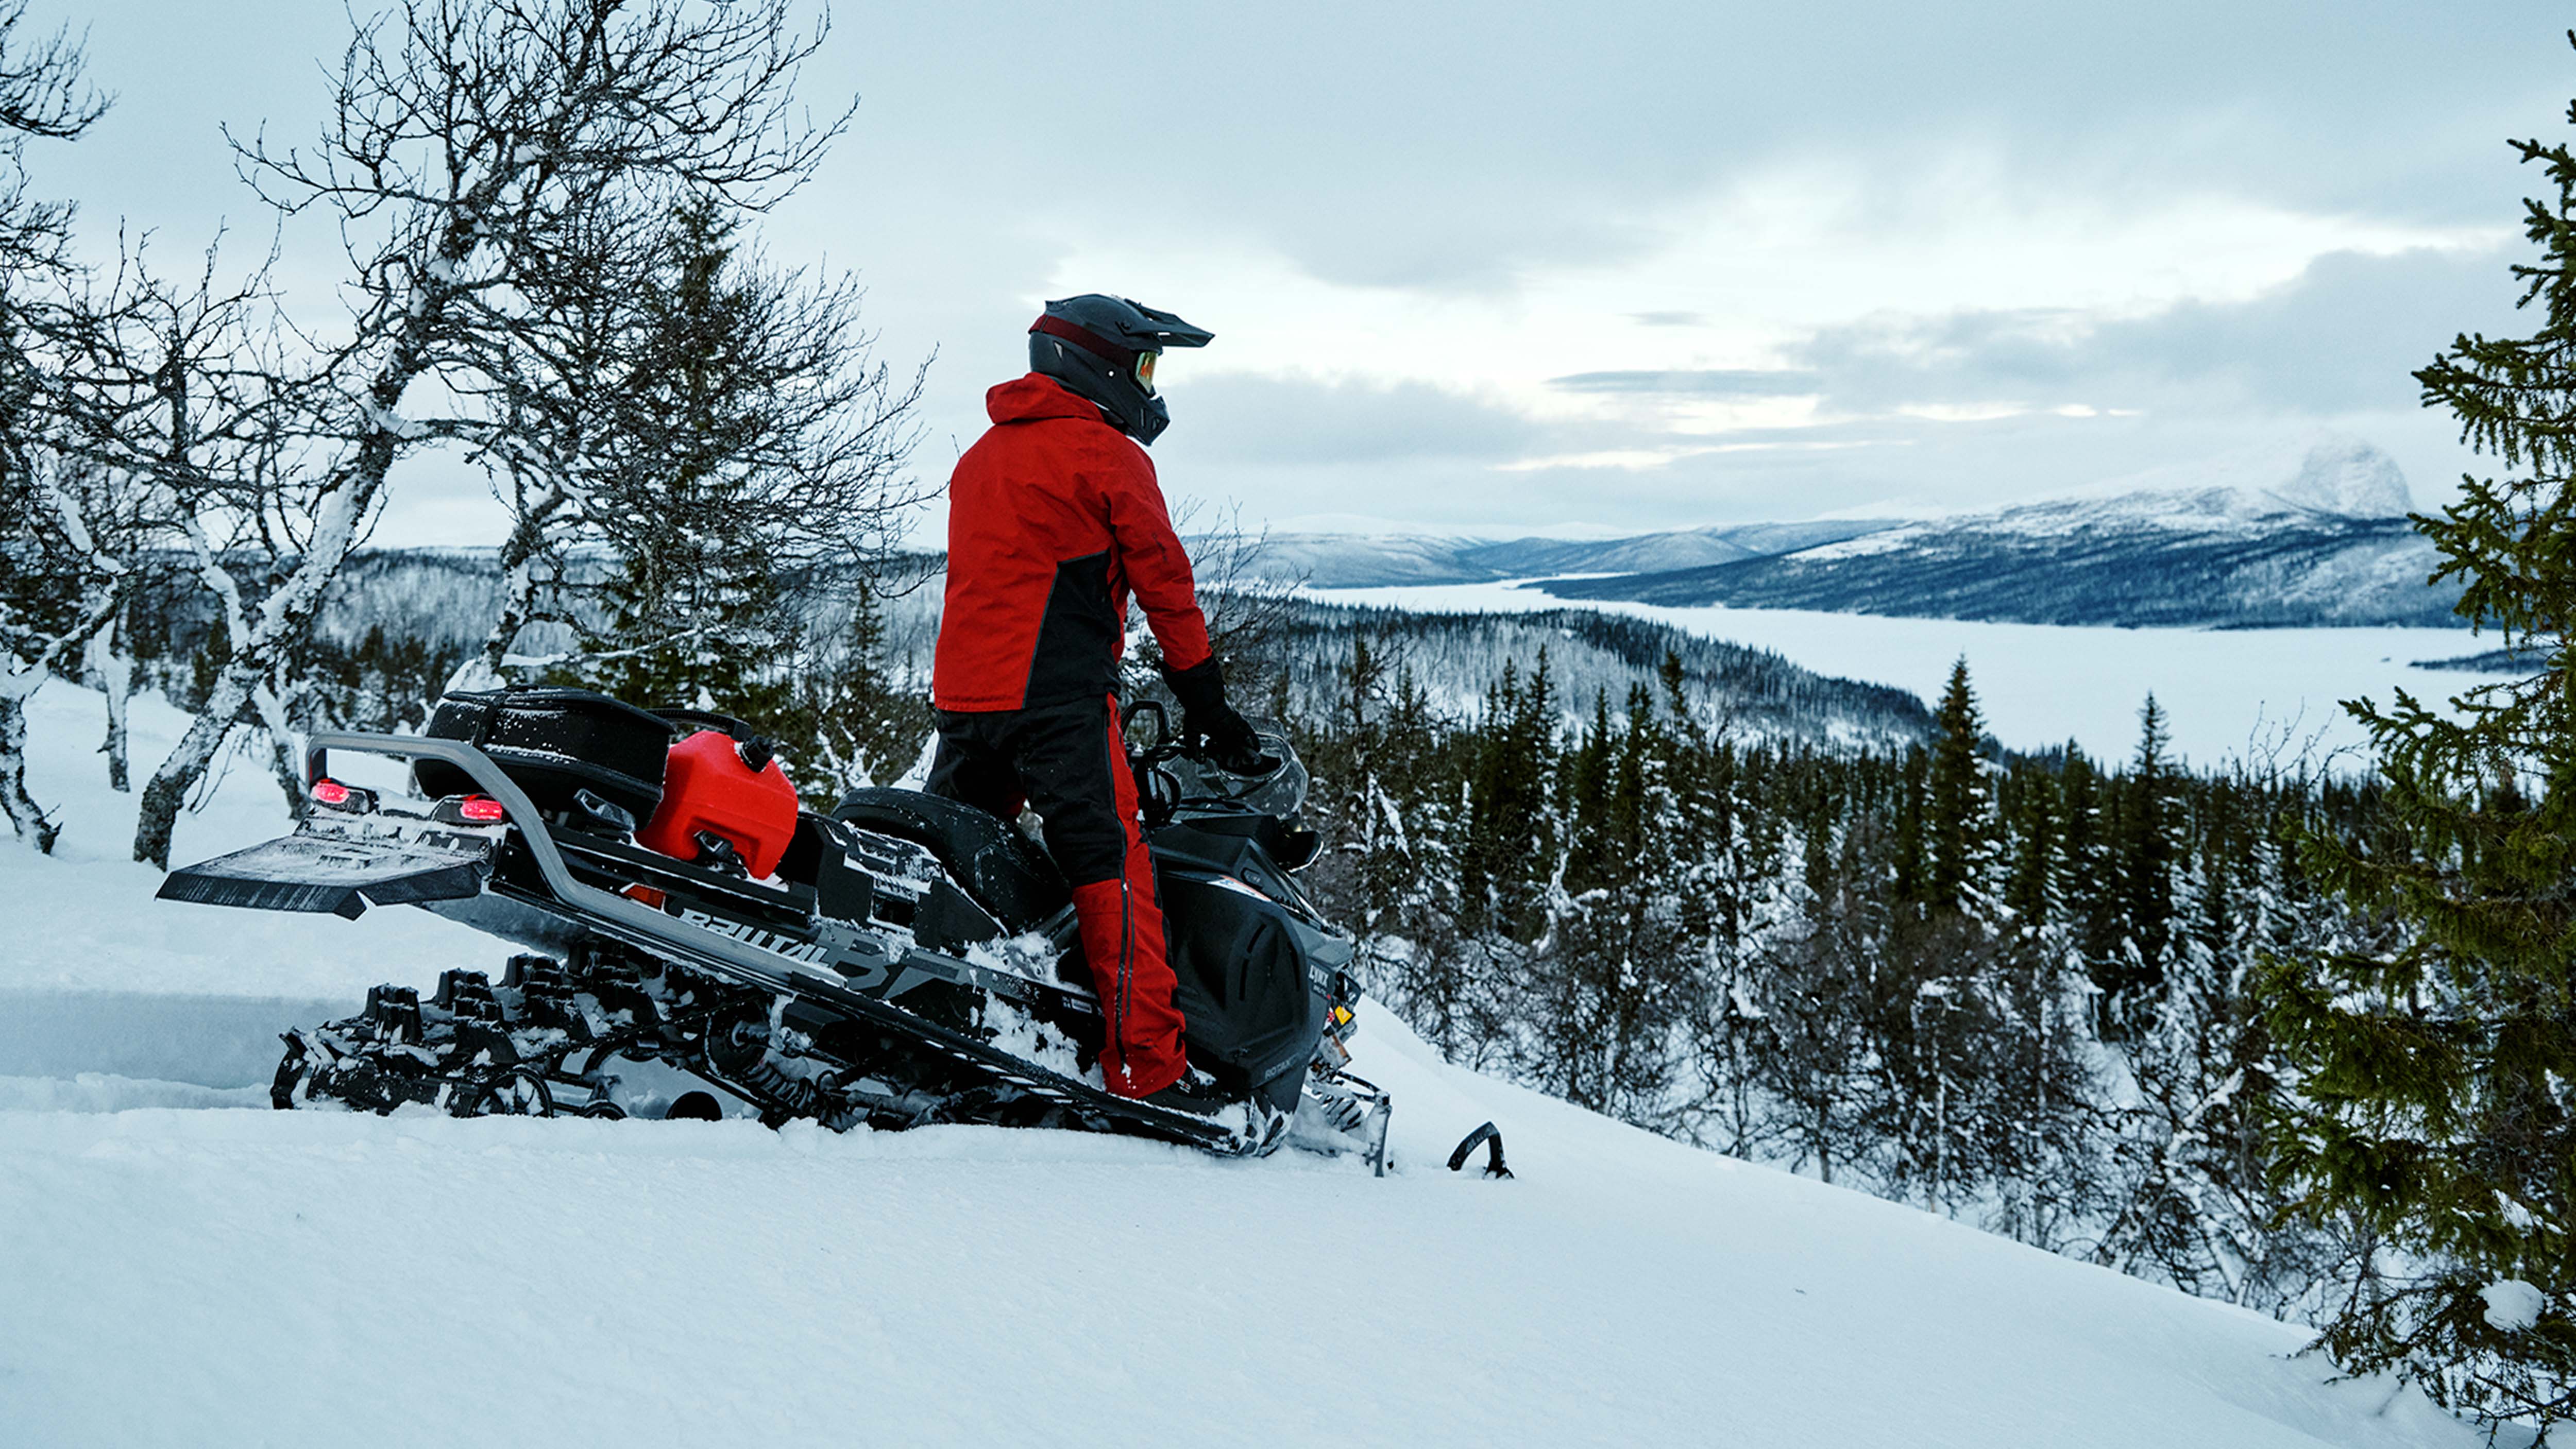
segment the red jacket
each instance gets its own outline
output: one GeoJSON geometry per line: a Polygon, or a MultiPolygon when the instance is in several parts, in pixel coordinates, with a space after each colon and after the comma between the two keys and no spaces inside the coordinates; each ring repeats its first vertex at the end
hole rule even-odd
{"type": "Polygon", "coordinates": [[[1114,689],[1131,589],[1172,670],[1188,669],[1211,656],[1188,557],[1173,530],[1153,466],[1142,448],[1105,422],[1097,406],[1033,372],[987,391],[987,408],[994,425],[961,457],[951,480],[948,567],[943,618],[934,656],[933,701],[942,710],[974,712],[1032,708],[1102,697],[1114,689]]]}

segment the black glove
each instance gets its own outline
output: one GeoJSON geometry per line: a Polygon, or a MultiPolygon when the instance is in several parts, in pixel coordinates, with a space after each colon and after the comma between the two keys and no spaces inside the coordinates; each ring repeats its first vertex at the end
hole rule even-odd
{"type": "Polygon", "coordinates": [[[1251,724],[1227,703],[1222,672],[1216,660],[1211,658],[1185,671],[1164,670],[1164,680],[1183,710],[1181,738],[1185,752],[1208,759],[1230,774],[1263,776],[1279,768],[1280,760],[1263,752],[1258,735],[1251,724]]]}

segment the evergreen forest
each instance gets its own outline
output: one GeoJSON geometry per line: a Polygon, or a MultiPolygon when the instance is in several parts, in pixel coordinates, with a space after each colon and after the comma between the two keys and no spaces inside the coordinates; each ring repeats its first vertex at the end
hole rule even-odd
{"type": "Polygon", "coordinates": [[[2303,835],[2367,836],[2381,815],[2375,784],[2292,768],[2186,772],[2168,756],[2162,710],[2148,698],[2130,757],[2099,761],[2070,746],[2040,754],[2005,753],[1984,733],[1967,664],[1956,666],[1927,742],[1856,750],[1742,732],[1694,697],[1677,660],[1621,698],[1563,699],[1545,653],[1526,670],[1505,663],[1478,709],[1458,717],[1434,709],[1404,663],[1401,638],[1350,637],[1332,709],[1298,718],[1292,733],[1317,782],[1307,810],[1329,844],[1307,879],[1327,907],[1362,936],[1366,983],[1378,1000],[1453,1058],[1673,1138],[1911,1203],[2046,1248],[2279,1315],[2317,1316],[2368,1245],[2345,1231],[2285,1221],[2265,1132],[2268,1107],[2299,1088],[2275,1059],[2256,985],[2267,958],[2370,948],[2398,927],[2340,903],[2301,862],[2303,835]]]}

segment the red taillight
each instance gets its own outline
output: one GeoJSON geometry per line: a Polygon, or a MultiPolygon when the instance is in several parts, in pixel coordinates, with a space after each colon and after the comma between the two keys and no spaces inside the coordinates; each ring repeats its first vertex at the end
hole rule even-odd
{"type": "Polygon", "coordinates": [[[319,803],[329,806],[343,806],[349,802],[352,792],[347,785],[327,777],[313,782],[310,791],[312,798],[319,803]]]}
{"type": "Polygon", "coordinates": [[[468,795],[458,803],[458,815],[465,821],[472,823],[499,823],[507,820],[506,811],[499,801],[483,795],[468,795]]]}

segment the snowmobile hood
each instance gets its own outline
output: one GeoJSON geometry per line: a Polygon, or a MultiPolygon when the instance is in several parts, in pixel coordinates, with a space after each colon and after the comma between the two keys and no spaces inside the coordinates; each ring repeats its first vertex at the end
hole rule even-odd
{"type": "Polygon", "coordinates": [[[986,396],[988,415],[995,425],[1051,419],[1085,419],[1109,426],[1099,405],[1070,391],[1056,380],[1032,371],[1020,378],[990,388],[986,396]]]}

